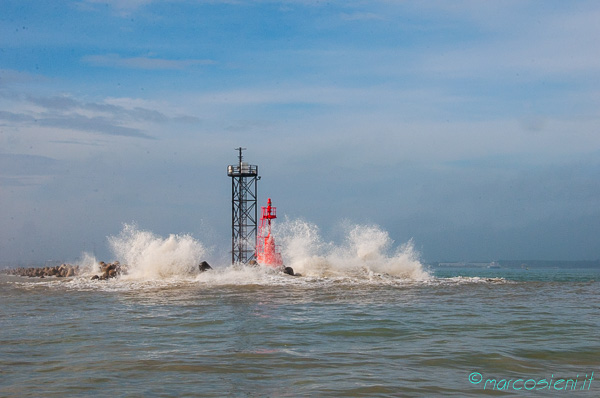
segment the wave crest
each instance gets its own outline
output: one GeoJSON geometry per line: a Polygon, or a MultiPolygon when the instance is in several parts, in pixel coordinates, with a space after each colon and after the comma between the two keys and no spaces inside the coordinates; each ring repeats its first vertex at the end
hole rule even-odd
{"type": "Polygon", "coordinates": [[[327,243],[322,240],[317,226],[301,220],[286,220],[275,226],[274,234],[281,247],[284,261],[296,271],[308,276],[320,277],[335,276],[357,276],[364,274],[382,273],[397,277],[418,280],[425,280],[430,278],[429,274],[424,270],[419,258],[419,254],[415,249],[412,240],[393,250],[393,240],[389,237],[389,233],[376,226],[354,225],[346,228],[344,242],[338,245],[331,242],[327,243]]]}
{"type": "Polygon", "coordinates": [[[151,232],[138,229],[136,225],[125,223],[120,235],[107,237],[110,247],[116,259],[127,266],[127,274],[122,277],[128,279],[158,279],[171,278],[189,275],[196,273],[198,265],[206,254],[206,250],[203,244],[188,234],[180,235],[171,233],[166,239],[151,232]]]}

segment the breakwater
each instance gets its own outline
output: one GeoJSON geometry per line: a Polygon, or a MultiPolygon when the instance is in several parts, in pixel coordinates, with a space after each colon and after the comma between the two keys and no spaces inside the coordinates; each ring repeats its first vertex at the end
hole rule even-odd
{"type": "MultiPolygon", "coordinates": [[[[79,265],[75,265],[64,263],[60,265],[49,267],[22,267],[3,270],[2,272],[9,275],[28,277],[35,277],[39,278],[54,277],[62,278],[80,276],[87,274],[90,272],[83,272],[83,268],[79,265]]],[[[116,277],[126,270],[126,266],[122,266],[118,261],[111,263],[107,263],[100,261],[96,270],[91,273],[95,274],[90,278],[93,280],[104,280],[116,277]],[[99,273],[94,272],[99,270],[99,273]]]]}
{"type": "MultiPolygon", "coordinates": [[[[91,280],[105,280],[116,277],[122,274],[127,274],[128,266],[117,261],[111,263],[107,263],[100,261],[94,270],[85,269],[79,265],[73,265],[64,263],[59,266],[47,267],[22,267],[2,270],[1,272],[9,275],[44,278],[47,277],[64,277],[87,276],[92,275],[91,280]]],[[[205,261],[202,261],[198,266],[199,272],[204,272],[213,268],[205,261]]]]}
{"type": "Polygon", "coordinates": [[[22,267],[3,270],[2,272],[6,274],[28,277],[36,277],[43,278],[52,276],[57,277],[72,277],[78,275],[81,269],[79,265],[73,265],[64,263],[59,266],[45,267],[22,267]]]}

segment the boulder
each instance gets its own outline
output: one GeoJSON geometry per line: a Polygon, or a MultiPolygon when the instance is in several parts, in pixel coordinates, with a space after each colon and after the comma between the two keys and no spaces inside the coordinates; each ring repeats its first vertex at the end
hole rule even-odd
{"type": "Polygon", "coordinates": [[[100,269],[101,275],[94,275],[91,280],[105,280],[116,277],[122,273],[123,267],[127,267],[122,265],[117,261],[108,264],[101,260],[98,264],[100,269]]]}
{"type": "Polygon", "coordinates": [[[199,265],[199,270],[200,272],[204,272],[208,270],[211,270],[212,268],[206,261],[202,261],[199,265]]]}

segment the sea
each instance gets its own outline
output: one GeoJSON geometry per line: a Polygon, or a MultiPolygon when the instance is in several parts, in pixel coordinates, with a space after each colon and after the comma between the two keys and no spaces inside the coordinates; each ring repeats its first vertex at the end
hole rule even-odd
{"type": "Polygon", "coordinates": [[[128,273],[106,281],[90,280],[98,270],[97,259],[87,253],[80,258],[81,274],[68,278],[31,278],[0,274],[0,397],[361,397],[600,396],[600,268],[530,267],[433,266],[424,264],[411,241],[397,247],[386,232],[377,226],[351,226],[341,243],[324,242],[314,224],[291,221],[277,232],[285,262],[303,276],[290,276],[264,266],[254,267],[212,263],[213,269],[200,274],[196,264],[209,254],[203,243],[189,235],[158,236],[130,224],[108,240],[114,259],[128,265],[128,273]]]}

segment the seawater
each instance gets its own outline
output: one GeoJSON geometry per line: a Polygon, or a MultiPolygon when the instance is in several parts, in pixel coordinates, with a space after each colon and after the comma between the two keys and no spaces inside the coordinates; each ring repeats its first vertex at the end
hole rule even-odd
{"type": "Polygon", "coordinates": [[[0,397],[124,396],[289,397],[306,396],[455,396],[466,397],[487,395],[600,396],[600,320],[600,269],[529,269],[429,268],[421,264],[410,243],[396,248],[385,232],[375,227],[350,227],[346,241],[338,245],[322,242],[313,225],[295,222],[280,234],[285,257],[304,277],[291,277],[266,269],[213,264],[215,269],[198,275],[191,265],[207,253],[203,245],[188,236],[160,237],[127,225],[121,235],[110,239],[116,259],[128,260],[132,274],[107,281],[90,281],[97,259],[87,258],[88,273],[74,278],[39,279],[0,275],[0,397]],[[560,389],[540,388],[543,380],[577,380],[576,388],[560,389]],[[517,380],[529,381],[537,388],[529,392],[517,380]],[[493,389],[488,379],[507,389],[493,389]],[[593,372],[594,379],[583,384],[593,372]]]}

